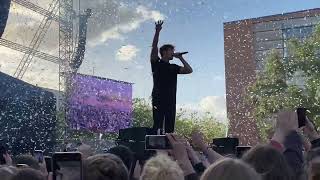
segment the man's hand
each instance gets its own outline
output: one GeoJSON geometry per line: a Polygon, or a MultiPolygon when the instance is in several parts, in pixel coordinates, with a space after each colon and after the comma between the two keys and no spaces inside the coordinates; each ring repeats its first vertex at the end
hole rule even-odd
{"type": "Polygon", "coordinates": [[[155,22],[155,27],[156,31],[153,39],[152,46],[151,54],[150,58],[151,62],[152,63],[156,62],[159,58],[158,53],[158,45],[160,33],[161,29],[162,29],[163,21],[159,21],[155,22]]]}
{"type": "Polygon", "coordinates": [[[181,67],[178,73],[179,74],[189,74],[193,72],[193,70],[191,66],[189,64],[183,57],[183,55],[189,53],[187,52],[176,52],[178,53],[174,53],[173,56],[173,57],[177,58],[182,62],[183,66],[184,67],[181,67]]]}
{"type": "Polygon", "coordinates": [[[306,119],[306,124],[304,128],[303,129],[305,135],[307,135],[310,140],[310,141],[320,138],[320,137],[317,131],[316,130],[316,129],[311,121],[307,116],[306,119]]]}
{"type": "Polygon", "coordinates": [[[285,138],[290,132],[299,130],[298,129],[298,117],[296,112],[294,111],[282,111],[277,114],[278,118],[277,116],[276,127],[275,132],[272,138],[272,140],[274,140],[282,144],[284,143],[285,138]]]}
{"type": "Polygon", "coordinates": [[[172,147],[172,152],[176,160],[183,160],[188,159],[188,156],[186,148],[185,143],[180,137],[174,134],[168,134],[166,135],[172,147]]]}
{"type": "Polygon", "coordinates": [[[40,169],[40,170],[44,176],[48,176],[49,175],[47,171],[47,169],[46,162],[44,161],[41,163],[39,163],[40,169]]]}
{"type": "Polygon", "coordinates": [[[11,156],[7,153],[5,154],[3,154],[3,158],[5,159],[6,163],[6,165],[11,166],[12,164],[12,160],[11,156]]]}
{"type": "Polygon", "coordinates": [[[277,126],[283,133],[287,133],[293,130],[297,130],[298,128],[298,117],[296,112],[294,111],[285,111],[287,112],[282,112],[278,113],[277,126]]]}
{"type": "Polygon", "coordinates": [[[186,140],[176,135],[172,134],[166,134],[167,137],[172,147],[172,152],[174,157],[177,161],[183,171],[185,176],[195,173],[195,172],[191,163],[189,159],[186,147],[186,140]]]}
{"type": "Polygon", "coordinates": [[[205,151],[207,148],[208,147],[204,140],[204,137],[202,133],[198,131],[194,131],[192,134],[191,139],[192,137],[192,144],[197,147],[201,149],[201,151],[205,151]]]}
{"type": "Polygon", "coordinates": [[[158,20],[160,21],[155,22],[155,28],[157,32],[160,32],[162,30],[162,26],[164,22],[163,20],[158,20]]]}
{"type": "Polygon", "coordinates": [[[195,151],[189,143],[187,143],[186,146],[187,153],[189,158],[191,161],[193,165],[195,165],[199,163],[201,163],[201,161],[199,157],[195,151]]]}

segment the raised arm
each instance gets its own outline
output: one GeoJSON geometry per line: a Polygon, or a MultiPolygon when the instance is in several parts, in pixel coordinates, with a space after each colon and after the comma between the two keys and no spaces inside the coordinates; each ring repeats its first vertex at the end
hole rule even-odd
{"type": "Polygon", "coordinates": [[[162,29],[163,21],[159,21],[155,23],[155,34],[153,40],[152,47],[151,56],[150,58],[151,62],[155,62],[156,61],[159,59],[158,52],[158,45],[160,33],[161,29],[162,29]]]}

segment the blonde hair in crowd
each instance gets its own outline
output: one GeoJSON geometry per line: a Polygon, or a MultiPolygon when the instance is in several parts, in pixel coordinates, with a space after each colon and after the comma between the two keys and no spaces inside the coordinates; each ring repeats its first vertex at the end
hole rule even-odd
{"type": "Polygon", "coordinates": [[[240,160],[228,158],[225,158],[213,164],[206,170],[201,178],[201,180],[261,180],[261,178],[259,174],[257,174],[255,170],[251,167],[245,163],[240,160]]]}
{"type": "Polygon", "coordinates": [[[147,161],[144,167],[140,180],[184,180],[184,176],[183,172],[179,166],[176,162],[170,159],[167,155],[161,154],[154,157],[147,161]]]}

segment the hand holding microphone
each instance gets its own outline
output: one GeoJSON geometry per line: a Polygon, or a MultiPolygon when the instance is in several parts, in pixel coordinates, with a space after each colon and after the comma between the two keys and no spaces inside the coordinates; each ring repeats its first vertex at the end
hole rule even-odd
{"type": "Polygon", "coordinates": [[[182,55],[189,53],[187,52],[177,52],[176,54],[175,52],[173,56],[176,58],[182,58],[182,55]]]}

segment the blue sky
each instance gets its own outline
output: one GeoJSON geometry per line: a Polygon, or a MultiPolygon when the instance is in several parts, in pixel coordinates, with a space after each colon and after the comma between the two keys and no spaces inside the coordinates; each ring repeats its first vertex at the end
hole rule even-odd
{"type": "MultiPolygon", "coordinates": [[[[89,19],[87,51],[84,62],[80,69],[81,73],[105,77],[134,83],[134,97],[148,98],[151,94],[152,88],[152,76],[149,62],[150,48],[154,32],[154,20],[165,16],[165,22],[160,39],[160,44],[171,43],[175,45],[177,51],[190,51],[186,58],[193,68],[195,73],[188,75],[181,75],[178,80],[178,86],[177,103],[195,109],[199,106],[225,117],[225,101],[224,56],[223,23],[230,21],[309,9],[320,7],[320,0],[314,0],[223,0],[126,0],[93,0],[87,1],[81,0],[82,8],[93,8],[93,17],[89,19]]],[[[42,18],[34,13],[18,6],[12,6],[4,38],[21,43],[28,44],[35,30],[42,18]]],[[[57,88],[57,67],[39,60],[31,66],[24,80],[50,88],[57,88]]],[[[0,48],[0,53],[2,57],[0,61],[0,70],[12,75],[18,63],[17,59],[21,59],[21,54],[0,48]]],[[[57,25],[53,24],[44,43],[39,50],[57,55],[57,29],[57,25]]],[[[29,0],[47,9],[50,0],[29,0]]],[[[173,62],[179,64],[179,60],[173,62]]]]}
{"type": "MultiPolygon", "coordinates": [[[[178,50],[191,52],[185,57],[194,69],[193,75],[180,76],[178,88],[178,103],[195,103],[207,96],[223,96],[225,93],[224,68],[223,22],[269,15],[320,7],[320,1],[314,0],[303,1],[293,0],[283,0],[279,1],[273,0],[264,1],[260,0],[227,0],[229,1],[207,0],[198,1],[192,0],[170,0],[166,1],[160,0],[142,0],[134,2],[130,1],[123,3],[133,5],[144,5],[151,9],[159,11],[166,16],[164,25],[160,40],[160,44],[167,43],[173,43],[178,50]]],[[[103,54],[108,52],[111,57],[119,46],[127,44],[132,44],[139,48],[140,50],[134,59],[132,59],[145,68],[141,72],[137,72],[133,74],[131,70],[133,63],[124,62],[120,62],[118,73],[113,73],[112,77],[132,81],[134,84],[135,90],[134,95],[138,97],[146,97],[150,95],[152,83],[148,61],[150,47],[154,31],[154,25],[150,20],[141,24],[137,30],[127,33],[125,41],[114,41],[109,42],[110,46],[102,46],[95,49],[94,52],[103,54]]],[[[176,60],[175,63],[180,63],[176,60]]]]}

